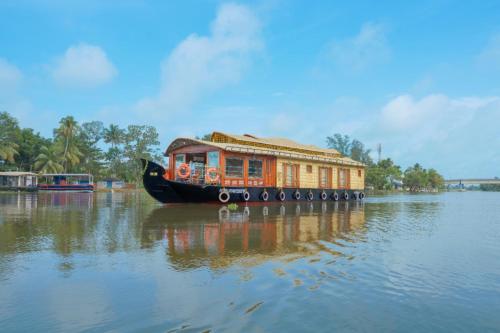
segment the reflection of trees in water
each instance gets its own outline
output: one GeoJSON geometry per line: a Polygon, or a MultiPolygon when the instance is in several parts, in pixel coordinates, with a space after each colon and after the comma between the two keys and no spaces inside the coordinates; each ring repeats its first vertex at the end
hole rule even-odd
{"type": "Polygon", "coordinates": [[[61,270],[67,271],[72,269],[71,255],[75,252],[94,253],[112,253],[116,251],[140,248],[140,236],[141,230],[140,223],[151,209],[151,201],[145,196],[135,193],[65,193],[61,192],[49,193],[41,192],[37,194],[0,194],[0,254],[12,254],[49,249],[62,256],[62,261],[59,266],[61,270]]]}
{"type": "Polygon", "coordinates": [[[311,255],[327,248],[319,241],[330,242],[337,238],[346,237],[346,235],[355,240],[356,232],[364,230],[364,207],[363,203],[331,202],[294,204],[239,207],[236,211],[231,211],[225,207],[210,205],[183,206],[158,208],[149,215],[143,227],[142,247],[151,247],[161,240],[165,243],[169,260],[179,269],[193,268],[202,266],[223,267],[240,258],[257,260],[271,256],[300,255],[311,255]]]}

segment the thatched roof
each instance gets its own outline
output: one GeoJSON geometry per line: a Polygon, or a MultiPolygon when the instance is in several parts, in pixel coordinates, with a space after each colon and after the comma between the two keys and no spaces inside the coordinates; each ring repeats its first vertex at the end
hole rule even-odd
{"type": "Polygon", "coordinates": [[[308,145],[300,144],[292,140],[285,138],[259,138],[255,136],[247,134],[241,135],[228,134],[219,132],[214,132],[211,137],[211,141],[225,143],[235,143],[247,145],[256,146],[280,150],[284,150],[295,151],[307,154],[322,155],[333,157],[341,157],[341,154],[337,150],[333,149],[321,148],[314,145],[308,145]]]}
{"type": "Polygon", "coordinates": [[[312,160],[347,165],[364,166],[363,164],[341,155],[337,150],[322,148],[312,145],[304,145],[288,139],[280,138],[259,138],[247,134],[243,135],[232,135],[219,132],[214,132],[211,137],[211,141],[206,141],[189,138],[179,138],[175,140],[170,144],[165,153],[167,155],[180,148],[192,145],[209,145],[227,151],[255,154],[258,155],[266,155],[303,160],[312,160]]]}

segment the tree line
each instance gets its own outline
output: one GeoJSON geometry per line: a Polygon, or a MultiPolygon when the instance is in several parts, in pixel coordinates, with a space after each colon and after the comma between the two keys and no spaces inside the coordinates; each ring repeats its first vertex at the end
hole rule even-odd
{"type": "MultiPolygon", "coordinates": [[[[111,123],[106,128],[102,121],[94,121],[79,123],[71,116],[62,117],[54,130],[51,138],[44,137],[30,128],[21,128],[17,119],[6,112],[0,112],[0,170],[19,170],[46,173],[91,173],[98,179],[110,177],[117,178],[130,182],[140,182],[142,170],[139,160],[143,158],[162,161],[157,131],[154,126],[140,125],[129,125],[125,129],[111,123]]],[[[336,149],[342,154],[367,165],[365,181],[367,186],[380,190],[389,190],[402,186],[412,191],[444,188],[444,179],[434,168],[425,169],[418,163],[404,170],[389,158],[383,159],[375,163],[371,157],[371,150],[366,148],[362,142],[345,135],[335,134],[326,138],[327,147],[336,149]]],[[[204,135],[198,139],[209,140],[210,135],[204,135]]]]}
{"type": "Polygon", "coordinates": [[[335,149],[342,154],[367,165],[366,171],[365,182],[367,187],[372,187],[377,190],[391,190],[399,187],[403,187],[411,191],[418,191],[444,188],[444,178],[433,168],[426,169],[417,163],[403,171],[401,167],[393,162],[390,158],[382,159],[375,163],[371,157],[371,150],[365,148],[363,143],[346,135],[335,134],[326,138],[327,147],[335,149]]]}
{"type": "Polygon", "coordinates": [[[127,182],[140,182],[142,169],[139,159],[144,158],[156,160],[161,160],[157,130],[153,126],[141,125],[130,125],[125,128],[112,124],[106,127],[101,121],[94,121],[79,123],[71,116],[62,117],[54,130],[52,137],[47,138],[30,128],[21,128],[17,119],[6,112],[0,112],[0,170],[19,170],[46,173],[91,173],[98,179],[111,177],[121,179],[127,182]]]}

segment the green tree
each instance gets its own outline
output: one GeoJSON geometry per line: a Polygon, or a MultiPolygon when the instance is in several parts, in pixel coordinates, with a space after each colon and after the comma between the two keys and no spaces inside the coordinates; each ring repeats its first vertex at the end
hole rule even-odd
{"type": "Polygon", "coordinates": [[[426,170],[422,168],[420,164],[416,163],[413,167],[410,167],[405,170],[404,175],[403,182],[405,187],[407,187],[412,191],[418,191],[423,189],[427,187],[428,183],[427,174],[426,170]]]}
{"type": "Polygon", "coordinates": [[[79,167],[79,170],[83,172],[88,172],[96,176],[100,176],[104,173],[103,166],[104,165],[103,160],[104,156],[102,151],[98,144],[101,139],[103,139],[104,131],[104,126],[102,122],[98,121],[92,121],[90,122],[82,123],[77,139],[77,145],[82,155],[79,167]]]}
{"type": "Polygon", "coordinates": [[[351,141],[349,137],[349,136],[337,133],[332,136],[327,137],[326,140],[328,148],[332,148],[335,149],[341,154],[345,156],[350,156],[351,154],[351,141]]]}
{"type": "Polygon", "coordinates": [[[373,186],[376,190],[389,190],[394,189],[394,181],[401,181],[402,177],[402,174],[400,166],[394,164],[394,162],[389,158],[380,161],[380,162],[374,165],[370,165],[367,169],[366,176],[365,180],[367,185],[373,186]]]}
{"type": "Polygon", "coordinates": [[[32,170],[34,167],[35,160],[37,156],[41,153],[41,146],[51,146],[51,140],[43,137],[38,133],[35,133],[33,129],[29,128],[22,128],[20,134],[21,132],[21,139],[19,143],[19,155],[16,159],[16,165],[19,170],[32,170]]]}
{"type": "Polygon", "coordinates": [[[61,125],[55,130],[56,136],[55,149],[61,149],[62,155],[61,153],[62,164],[64,169],[64,173],[68,171],[70,167],[74,167],[80,163],[80,159],[83,155],[78,148],[76,142],[75,138],[76,138],[80,129],[78,124],[72,116],[68,116],[61,119],[59,123],[61,125]]]}
{"type": "Polygon", "coordinates": [[[211,141],[212,134],[208,133],[210,134],[204,134],[204,135],[200,137],[201,136],[196,136],[195,139],[205,141],[211,141]]]}
{"type": "Polygon", "coordinates": [[[125,139],[125,132],[122,128],[121,130],[118,125],[111,124],[108,129],[104,129],[103,134],[104,142],[110,144],[111,144],[112,148],[114,148],[123,143],[124,143],[125,139]]]}
{"type": "Polygon", "coordinates": [[[141,179],[142,173],[142,166],[140,162],[140,158],[151,159],[161,159],[158,147],[159,143],[158,138],[158,134],[155,128],[156,127],[143,125],[129,125],[125,136],[124,155],[127,160],[126,163],[126,180],[137,182],[141,179]]]}
{"type": "Polygon", "coordinates": [[[367,165],[372,165],[373,161],[370,155],[371,150],[369,149],[365,149],[364,144],[361,142],[355,139],[353,139],[350,145],[351,146],[350,157],[355,160],[363,163],[367,165]]]}
{"type": "Polygon", "coordinates": [[[15,156],[19,154],[18,149],[19,145],[16,143],[19,141],[20,129],[17,120],[10,115],[9,113],[5,112],[0,112],[0,160],[4,160],[6,162],[15,163],[15,156]]]}
{"type": "Polygon", "coordinates": [[[61,163],[61,155],[54,148],[54,146],[50,147],[50,148],[46,146],[42,146],[40,150],[40,154],[36,158],[35,165],[34,163],[35,170],[44,173],[60,173],[64,171],[64,167],[61,163]]]}
{"type": "Polygon", "coordinates": [[[431,168],[427,172],[427,177],[429,186],[434,189],[439,189],[444,188],[444,179],[436,170],[431,168]]]}

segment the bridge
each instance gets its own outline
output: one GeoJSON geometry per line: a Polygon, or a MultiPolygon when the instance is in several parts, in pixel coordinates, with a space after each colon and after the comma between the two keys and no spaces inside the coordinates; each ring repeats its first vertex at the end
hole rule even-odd
{"type": "Polygon", "coordinates": [[[479,178],[475,179],[464,179],[466,178],[460,179],[455,179],[445,180],[444,184],[448,186],[453,185],[463,185],[463,186],[467,185],[471,185],[492,184],[500,184],[500,178],[496,177],[495,178],[489,179],[484,179],[479,178]]]}

